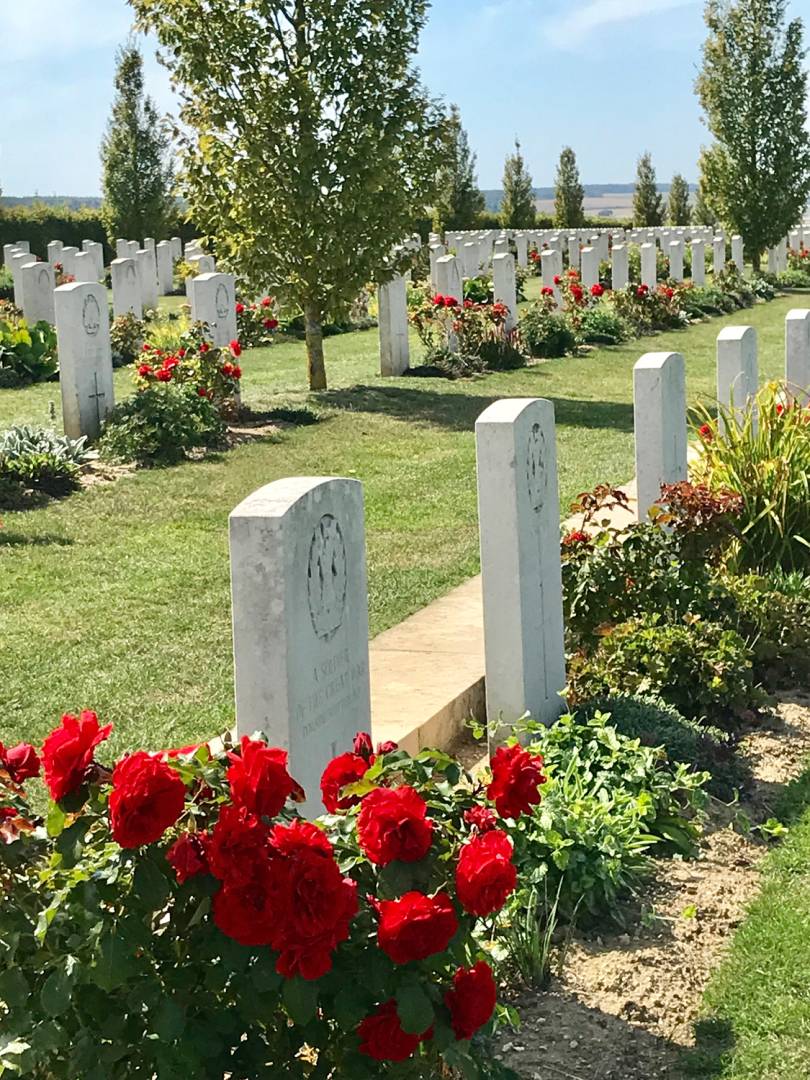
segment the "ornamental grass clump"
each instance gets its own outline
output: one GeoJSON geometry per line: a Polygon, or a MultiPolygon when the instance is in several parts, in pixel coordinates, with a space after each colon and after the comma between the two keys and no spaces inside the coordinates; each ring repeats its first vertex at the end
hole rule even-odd
{"type": "Polygon", "coordinates": [[[493,936],[499,913],[520,884],[512,850],[525,814],[540,803],[542,757],[517,746],[497,752],[487,782],[475,781],[445,753],[427,750],[413,757],[389,743],[374,749],[368,734],[326,766],[320,792],[328,813],[315,822],[303,819],[297,808],[306,796],[289,772],[287,753],[251,736],[217,750],[207,744],[155,752],[136,751],[107,764],[102,749],[112,729],[90,711],[66,716],[40,747],[0,745],[0,946],[0,1007],[3,1067],[36,1080],[122,1080],[137,1076],[251,1080],[258,1076],[367,1080],[377,1077],[435,1078],[457,1068],[466,1077],[514,1077],[489,1056],[479,1037],[514,1012],[498,1005],[496,979],[481,943],[493,936]],[[51,801],[42,815],[34,791],[41,774],[51,801]]]}
{"type": "Polygon", "coordinates": [[[810,409],[792,395],[797,391],[777,382],[767,385],[739,412],[720,406],[716,417],[701,405],[694,410],[694,423],[701,445],[701,457],[694,470],[696,477],[716,491],[730,490],[740,494],[740,504],[737,514],[738,540],[732,547],[730,563],[736,570],[767,573],[774,568],[807,572],[810,568],[810,409]]]}

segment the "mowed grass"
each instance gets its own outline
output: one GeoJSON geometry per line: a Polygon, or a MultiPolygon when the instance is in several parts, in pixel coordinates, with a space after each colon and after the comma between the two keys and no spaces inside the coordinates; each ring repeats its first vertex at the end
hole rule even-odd
{"type": "Polygon", "coordinates": [[[791,829],[785,841],[769,855],[764,868],[763,888],[733,940],[730,954],[711,982],[705,995],[704,1018],[697,1026],[697,1049],[687,1057],[688,1075],[705,1080],[804,1080],[810,1075],[810,990],[808,982],[810,967],[810,768],[787,790],[774,811],[791,829]]]}
{"type": "MultiPolygon", "coordinates": [[[[306,390],[304,345],[295,341],[244,354],[244,401],[256,410],[285,405],[313,407],[321,416],[319,424],[286,429],[277,440],[247,443],[226,454],[167,470],[139,471],[30,512],[0,514],[0,739],[40,738],[66,709],[93,708],[116,725],[115,747],[181,745],[224,729],[232,720],[232,671],[227,520],[229,512],[254,489],[281,477],[300,475],[341,475],[359,478],[365,486],[372,634],[389,627],[478,572],[474,420],[487,405],[501,397],[544,396],[555,402],[562,509],[566,510],[576,494],[601,482],[625,482],[633,473],[632,366],[645,350],[680,350],[686,355],[689,397],[713,394],[715,337],[724,324],[747,323],[758,328],[763,378],[782,373],[784,316],[795,301],[782,299],[707,324],[514,372],[455,382],[426,378],[379,379],[376,330],[330,338],[325,345],[331,390],[312,396],[306,390]]],[[[20,391],[0,390],[0,429],[17,420],[48,424],[50,400],[60,414],[58,384],[47,384],[20,391]]],[[[130,393],[131,377],[127,370],[116,372],[117,394],[130,393]]]]}

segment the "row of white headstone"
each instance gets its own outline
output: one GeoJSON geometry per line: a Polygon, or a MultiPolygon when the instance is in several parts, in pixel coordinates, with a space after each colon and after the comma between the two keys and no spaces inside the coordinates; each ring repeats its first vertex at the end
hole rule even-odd
{"type": "MultiPolygon", "coordinates": [[[[290,769],[307,791],[306,813],[320,812],[319,779],[328,760],[350,747],[355,732],[371,730],[369,674],[367,588],[362,484],[352,479],[307,477],[276,481],[251,495],[230,515],[230,535],[237,728],[240,735],[259,731],[290,752],[290,769]]],[[[564,710],[561,694],[566,682],[560,546],[560,511],[553,402],[542,399],[503,399],[488,407],[476,421],[476,435],[487,706],[489,721],[502,721],[501,737],[524,712],[549,724],[564,710]]],[[[665,484],[687,478],[687,431],[685,361],[680,353],[653,353],[643,356],[633,369],[638,517],[643,520],[665,484]]],[[[752,327],[728,327],[717,339],[717,390],[720,403],[742,410],[757,386],[756,334],[752,327]]],[[[786,321],[786,381],[799,399],[807,403],[810,384],[810,310],[794,310],[786,321]]]]}
{"type": "MultiPolygon", "coordinates": [[[[98,437],[102,424],[114,407],[113,369],[110,336],[110,315],[106,289],[98,282],[76,282],[53,289],[64,431],[71,438],[87,437],[92,441],[98,437]]],[[[202,274],[190,279],[189,294],[193,321],[203,323],[209,340],[215,346],[226,347],[237,337],[235,279],[232,275],[213,272],[202,274]]]]}

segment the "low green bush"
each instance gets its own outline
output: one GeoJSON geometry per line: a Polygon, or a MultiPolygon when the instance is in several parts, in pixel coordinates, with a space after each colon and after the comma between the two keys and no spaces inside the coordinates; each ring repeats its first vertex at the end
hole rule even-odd
{"type": "Polygon", "coordinates": [[[810,578],[798,573],[786,574],[776,571],[766,576],[751,574],[728,577],[724,584],[734,602],[739,631],[748,641],[754,653],[754,670],[757,677],[769,688],[785,687],[810,684],[810,578]]]}
{"type": "Polygon", "coordinates": [[[53,378],[58,370],[56,330],[46,322],[39,322],[31,326],[13,309],[0,314],[0,387],[16,387],[30,383],[43,381],[53,378]]]}
{"type": "Polygon", "coordinates": [[[13,301],[14,296],[13,283],[13,277],[11,271],[3,265],[0,269],[0,301],[13,301]]]}
{"type": "Polygon", "coordinates": [[[463,298],[478,304],[486,304],[494,302],[492,279],[488,276],[483,274],[472,278],[466,279],[463,284],[463,298]]]}
{"type": "Polygon", "coordinates": [[[724,625],[689,614],[679,623],[665,623],[658,613],[648,613],[619,625],[606,635],[590,655],[580,653],[571,658],[569,669],[570,700],[576,705],[589,699],[622,692],[656,694],[688,718],[733,730],[769,702],[765,693],[755,682],[753,671],[753,653],[740,634],[724,625]]]}
{"type": "Polygon", "coordinates": [[[112,361],[115,368],[133,363],[141,353],[146,331],[146,323],[142,320],[137,319],[132,312],[116,317],[111,324],[110,333],[112,361]]]}
{"type": "Polygon", "coordinates": [[[777,286],[781,288],[810,288],[810,269],[805,270],[801,269],[790,269],[789,269],[777,275],[776,282],[777,286]]]}
{"type": "Polygon", "coordinates": [[[65,436],[59,436],[50,430],[22,425],[8,429],[0,435],[0,505],[10,509],[24,505],[27,491],[57,496],[66,494],[77,486],[81,464],[88,458],[84,438],[73,440],[65,436]]]}
{"type": "Polygon", "coordinates": [[[116,406],[104,427],[99,445],[100,454],[109,460],[147,465],[172,464],[184,459],[192,450],[223,448],[226,443],[226,428],[216,404],[200,394],[194,385],[168,382],[148,385],[116,406]]]}
{"type": "Polygon", "coordinates": [[[521,316],[519,326],[521,335],[531,356],[537,358],[558,358],[573,352],[576,347],[576,335],[564,314],[552,310],[542,301],[533,305],[521,316]]]}
{"type": "Polygon", "coordinates": [[[603,344],[618,344],[629,340],[632,336],[631,328],[623,317],[609,305],[601,304],[594,307],[588,308],[583,314],[580,321],[579,334],[581,340],[586,343],[603,344]]]}

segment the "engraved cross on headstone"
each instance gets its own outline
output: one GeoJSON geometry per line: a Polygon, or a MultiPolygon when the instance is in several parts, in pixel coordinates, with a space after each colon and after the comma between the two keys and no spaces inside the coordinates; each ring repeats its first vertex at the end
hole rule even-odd
{"type": "Polygon", "coordinates": [[[102,391],[99,390],[98,378],[98,374],[94,372],[94,388],[95,392],[88,395],[89,399],[95,401],[97,418],[99,425],[101,425],[102,419],[102,413],[99,403],[100,399],[106,398],[106,394],[102,391]]]}

